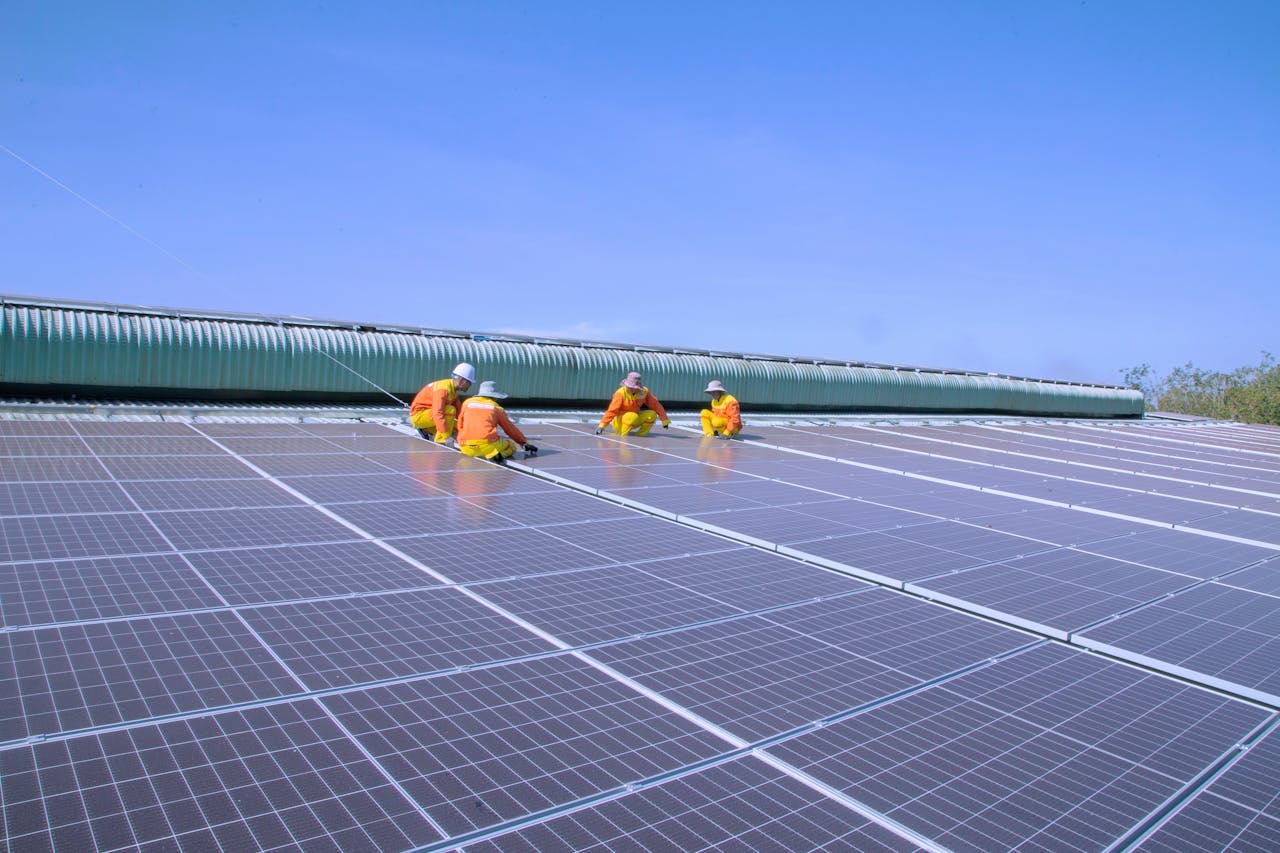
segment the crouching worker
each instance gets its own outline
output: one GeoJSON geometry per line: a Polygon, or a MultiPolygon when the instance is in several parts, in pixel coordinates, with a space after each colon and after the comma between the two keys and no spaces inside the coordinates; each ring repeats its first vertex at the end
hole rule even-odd
{"type": "Polygon", "coordinates": [[[595,432],[598,436],[610,423],[619,435],[626,436],[634,429],[639,436],[647,436],[655,422],[660,419],[665,430],[671,424],[661,403],[642,383],[640,373],[630,372],[614,394],[606,411],[601,419],[595,432]]]}
{"type": "Polygon", "coordinates": [[[518,445],[522,446],[528,456],[535,456],[538,450],[511,421],[503,408],[495,400],[508,398],[507,394],[501,392],[494,381],[483,381],[476,395],[465,400],[462,404],[458,419],[458,443],[460,452],[467,456],[478,457],[500,464],[514,455],[518,445]],[[499,436],[499,427],[509,438],[499,436]]]}
{"type": "Polygon", "coordinates": [[[410,409],[410,421],[424,439],[433,439],[437,443],[444,444],[454,435],[459,411],[459,398],[469,390],[475,379],[475,369],[470,363],[459,363],[453,370],[451,377],[432,382],[423,387],[413,400],[410,409]]]}
{"type": "Polygon", "coordinates": [[[741,432],[742,426],[738,401],[726,391],[720,380],[712,380],[703,393],[711,394],[710,409],[701,410],[701,421],[703,434],[708,437],[717,436],[726,440],[741,432]]]}

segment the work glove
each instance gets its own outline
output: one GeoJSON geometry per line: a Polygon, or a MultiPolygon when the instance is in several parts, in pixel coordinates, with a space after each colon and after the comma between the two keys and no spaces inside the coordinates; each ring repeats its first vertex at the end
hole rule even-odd
{"type": "Polygon", "coordinates": [[[523,446],[524,450],[528,456],[536,456],[538,452],[538,448],[532,444],[526,442],[523,446]]]}
{"type": "Polygon", "coordinates": [[[670,423],[669,421],[664,421],[662,424],[662,428],[665,429],[669,429],[670,423]]]}
{"type": "Polygon", "coordinates": [[[728,440],[732,437],[730,435],[726,433],[727,434],[720,434],[716,436],[719,438],[724,440],[728,440]]]}
{"type": "Polygon", "coordinates": [[[601,435],[603,431],[603,427],[597,427],[595,430],[595,435],[601,435]]]}

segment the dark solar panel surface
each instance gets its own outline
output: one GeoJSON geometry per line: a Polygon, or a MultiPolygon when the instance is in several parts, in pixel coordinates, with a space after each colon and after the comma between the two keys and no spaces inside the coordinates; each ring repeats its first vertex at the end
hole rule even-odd
{"type": "Polygon", "coordinates": [[[822,850],[907,851],[919,848],[755,758],[745,758],[716,766],[592,807],[465,847],[469,853],[565,850],[597,851],[616,850],[822,850]]]}
{"type": "MultiPolygon", "coordinates": [[[[1267,516],[1210,504],[1199,489],[1168,482],[1167,496],[1120,491],[1126,473],[1010,463],[1007,444],[934,456],[948,427],[910,435],[808,428],[749,429],[749,433],[820,458],[739,442],[707,442],[677,429],[644,439],[597,438],[583,425],[523,424],[544,451],[534,466],[724,530],[719,536],[460,455],[374,423],[0,421],[0,836],[6,849],[208,849],[402,850],[435,845],[473,849],[912,849],[901,833],[957,850],[1006,846],[1100,848],[1160,823],[1148,846],[1193,818],[1192,848],[1230,846],[1276,848],[1273,762],[1232,760],[1274,709],[1233,699],[1233,691],[1265,702],[1274,690],[1276,551],[1268,546],[1267,516]],[[1216,693],[1004,625],[1038,621],[1076,630],[1116,613],[1077,638],[1219,687],[1216,693]],[[917,597],[873,586],[808,560],[914,583],[917,597]],[[1245,543],[1167,527],[1169,506],[1186,516],[1245,543]],[[1035,502],[1069,495],[1101,513],[1035,502]]],[[[1199,428],[1183,450],[1242,488],[1270,489],[1240,466],[1240,438],[1199,428]]],[[[1130,427],[1124,442],[1151,446],[1147,430],[1130,427]]]]}
{"type": "Polygon", "coordinates": [[[1230,766],[1203,791],[1180,807],[1139,849],[1154,851],[1177,851],[1191,849],[1231,849],[1264,851],[1273,849],[1280,832],[1280,798],[1276,791],[1276,780],[1280,778],[1280,732],[1274,730],[1241,753],[1237,761],[1230,766]]]}

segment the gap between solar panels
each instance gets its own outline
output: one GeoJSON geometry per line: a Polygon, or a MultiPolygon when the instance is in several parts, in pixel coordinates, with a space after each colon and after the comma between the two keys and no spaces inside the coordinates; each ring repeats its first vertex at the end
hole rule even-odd
{"type": "MultiPolygon", "coordinates": [[[[742,442],[758,447],[768,447],[769,449],[830,462],[835,462],[885,474],[891,474],[915,480],[958,488],[971,492],[982,492],[1029,503],[1038,503],[1043,506],[1054,506],[1077,512],[1086,512],[1090,515],[1096,515],[1144,525],[1198,535],[1212,539],[1220,539],[1226,542],[1233,542],[1280,552],[1280,545],[1273,542],[1264,542],[1260,539],[1249,539],[1224,533],[1218,533],[1213,530],[1206,530],[1183,524],[1175,524],[1168,521],[1159,521],[1136,515],[1128,515],[1095,508],[1062,501],[1054,501],[1050,498],[1035,497],[1017,492],[1008,492],[1003,489],[995,489],[969,483],[964,483],[926,474],[916,474],[911,471],[904,471],[878,465],[873,465],[868,462],[858,462],[836,456],[828,456],[824,453],[815,453],[811,451],[798,450],[794,447],[787,447],[782,444],[773,444],[752,439],[742,439],[742,442]]],[[[987,462],[977,462],[913,450],[869,442],[871,447],[880,447],[921,456],[931,456],[935,459],[944,459],[991,467],[998,467],[987,462]]],[[[1045,478],[1066,480],[1065,476],[1037,473],[1037,471],[1024,471],[1024,473],[1032,473],[1045,478]]],[[[1136,489],[1123,489],[1132,493],[1136,489]]],[[[1083,479],[1074,482],[1083,483],[1083,479]]],[[[1099,483],[1095,485],[1106,485],[1099,483]]]]}
{"type": "MultiPolygon", "coordinates": [[[[1015,451],[922,435],[911,436],[916,440],[981,451],[1075,467],[1148,478],[1186,485],[1216,489],[1261,497],[1280,498],[1280,494],[1208,482],[1071,460],[1064,460],[1042,455],[1015,451]]],[[[938,458],[964,462],[976,465],[989,465],[1000,469],[1071,481],[1133,493],[1154,494],[1171,499],[1227,508],[1248,510],[1248,507],[1122,486],[1083,479],[1063,477],[1057,475],[1009,466],[1004,466],[937,454],[925,454],[938,458]]],[[[896,436],[902,434],[866,425],[859,425],[854,428],[859,430],[896,436]]],[[[824,432],[823,435],[843,441],[856,441],[847,437],[824,432]]],[[[894,448],[901,452],[922,453],[922,451],[894,448]]],[[[868,441],[866,446],[883,447],[887,446],[868,441]]]]}
{"type": "MultiPolygon", "coordinates": [[[[1136,448],[1122,448],[1118,445],[1105,443],[1101,441],[1087,441],[1083,439],[1050,434],[1032,432],[994,424],[977,424],[979,428],[1002,434],[1044,439],[1092,448],[1107,449],[1123,449],[1127,452],[1142,456],[1152,456],[1162,459],[1175,459],[1191,462],[1198,462],[1193,457],[1179,456],[1136,448]]],[[[1218,461],[1214,463],[1225,467],[1238,468],[1254,471],[1269,471],[1273,469],[1228,462],[1218,461]]],[[[1087,425],[1077,425],[1080,429],[1088,428],[1087,425]]]]}
{"type": "MultiPolygon", "coordinates": [[[[1280,703],[1274,695],[1080,636],[1081,631],[1096,628],[1096,624],[1070,632],[950,596],[792,547],[754,537],[654,506],[521,463],[509,461],[507,467],[550,482],[696,529],[722,536],[749,546],[783,555],[807,564],[855,577],[901,593],[970,614],[1001,625],[1027,631],[1039,636],[1185,682],[1208,688],[1233,698],[1254,702],[1271,710],[1280,710],[1280,703]]],[[[1049,500],[932,477],[751,440],[742,439],[743,443],[901,476],[1053,506],[1068,508],[1153,526],[1193,532],[1190,528],[1071,505],[1049,500]]],[[[1279,550],[1280,546],[1203,531],[1206,536],[1279,550]]],[[[1130,612],[1168,598],[1162,596],[1125,611],[1130,612]]],[[[653,452],[687,461],[685,457],[650,448],[653,452]]],[[[700,434],[698,430],[676,424],[675,428],[700,434]]],[[[812,487],[790,484],[810,491],[823,492],[812,487]]],[[[610,437],[606,440],[622,443],[619,439],[610,437]]],[[[764,480],[772,478],[749,474],[764,480]]],[[[1209,581],[1187,585],[1193,587],[1209,581]]]]}
{"type": "MultiPolygon", "coordinates": [[[[789,764],[766,753],[715,723],[642,684],[613,667],[594,658],[466,586],[457,586],[458,591],[487,609],[521,627],[609,678],[619,682],[663,708],[729,744],[736,751],[749,751],[781,772],[923,849],[940,851],[944,849],[895,820],[789,764]]],[[[447,576],[390,545],[280,480],[206,433],[207,438],[226,453],[300,500],[442,583],[453,583],[447,576]]],[[[269,647],[270,652],[292,677],[305,689],[305,682],[269,647]]],[[[362,751],[388,779],[394,780],[389,771],[362,747],[362,751]]],[[[325,707],[325,712],[351,740],[355,736],[325,707]]],[[[998,660],[994,658],[979,663],[978,668],[988,666],[998,660]]],[[[533,470],[517,463],[514,467],[525,472],[533,470]]],[[[1021,653],[1030,647],[1021,647],[1011,654],[1021,653]]],[[[253,631],[255,637],[266,646],[265,641],[253,631]]],[[[958,677],[958,672],[947,677],[958,677]]],[[[431,819],[432,826],[440,827],[431,819]]]]}

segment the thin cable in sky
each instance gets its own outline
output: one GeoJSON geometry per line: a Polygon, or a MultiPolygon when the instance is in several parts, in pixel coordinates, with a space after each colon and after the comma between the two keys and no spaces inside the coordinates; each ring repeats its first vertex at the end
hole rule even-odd
{"type": "Polygon", "coordinates": [[[64,183],[35,165],[1,143],[0,149],[18,161],[104,216],[134,236],[161,252],[207,283],[214,284],[211,280],[197,269],[175,254],[87,198],[64,183]]]}

